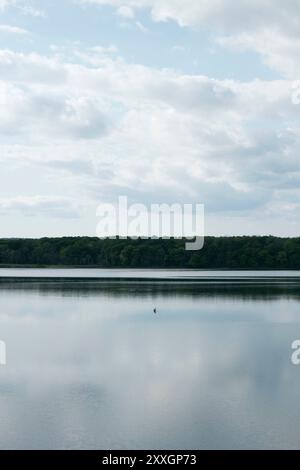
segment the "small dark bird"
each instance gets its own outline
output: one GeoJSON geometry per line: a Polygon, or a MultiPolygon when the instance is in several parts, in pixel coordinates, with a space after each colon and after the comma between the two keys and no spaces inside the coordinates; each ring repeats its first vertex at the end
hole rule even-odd
{"type": "Polygon", "coordinates": [[[157,313],[157,309],[155,307],[153,311],[155,315],[157,313]]]}

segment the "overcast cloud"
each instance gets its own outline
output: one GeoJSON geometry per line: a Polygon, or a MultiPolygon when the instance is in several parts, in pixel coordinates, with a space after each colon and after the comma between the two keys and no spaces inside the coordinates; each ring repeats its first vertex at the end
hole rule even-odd
{"type": "Polygon", "coordinates": [[[30,216],[32,220],[29,235],[95,234],[95,207],[103,201],[116,202],[118,195],[129,195],[131,202],[198,202],[206,205],[208,233],[217,235],[246,233],[298,235],[298,220],[300,208],[299,129],[300,105],[295,104],[298,91],[300,41],[299,22],[300,1],[254,0],[236,2],[232,0],[136,0],[18,1],[0,0],[0,206],[3,227],[1,236],[22,236],[22,228],[30,216]],[[56,228],[45,223],[45,218],[59,221],[56,228]],[[245,64],[251,64],[245,80],[245,64]],[[160,64],[164,54],[166,65],[160,64]]]}

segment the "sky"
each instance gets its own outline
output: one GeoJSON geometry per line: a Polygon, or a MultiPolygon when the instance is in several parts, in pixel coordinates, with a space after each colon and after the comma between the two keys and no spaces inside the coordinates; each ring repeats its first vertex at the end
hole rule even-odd
{"type": "Polygon", "coordinates": [[[119,196],[128,196],[131,203],[189,203],[205,205],[206,235],[260,235],[299,236],[300,196],[300,61],[300,0],[120,0],[0,0],[0,237],[29,237],[83,235],[95,236],[97,223],[96,208],[101,203],[116,203],[119,196]]]}

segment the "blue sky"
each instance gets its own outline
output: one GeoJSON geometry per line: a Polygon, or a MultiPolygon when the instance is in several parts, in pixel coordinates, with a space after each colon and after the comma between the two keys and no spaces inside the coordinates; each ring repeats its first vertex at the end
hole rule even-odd
{"type": "Polygon", "coordinates": [[[150,67],[175,69],[184,73],[206,75],[221,79],[251,80],[259,77],[263,79],[276,78],[278,75],[263,64],[261,58],[251,51],[239,55],[229,50],[225,50],[215,43],[213,34],[209,29],[182,27],[174,21],[154,22],[148,8],[137,12],[134,19],[125,18],[117,14],[115,9],[108,5],[99,5],[94,6],[76,3],[69,0],[45,0],[30,3],[46,17],[33,16],[15,8],[8,8],[2,12],[2,23],[7,24],[12,24],[31,32],[31,36],[26,39],[17,35],[2,34],[1,43],[4,47],[12,48],[17,51],[30,52],[34,51],[43,54],[49,54],[49,46],[53,44],[63,47],[71,46],[78,41],[84,47],[91,47],[100,44],[104,47],[108,47],[113,44],[117,47],[120,53],[128,62],[140,63],[150,67]]]}
{"type": "Polygon", "coordinates": [[[257,234],[298,235],[300,202],[299,179],[299,106],[293,97],[298,90],[300,41],[299,32],[299,1],[243,0],[238,3],[232,0],[87,0],[0,0],[0,196],[1,236],[94,235],[96,227],[96,206],[105,201],[116,202],[118,195],[127,195],[133,203],[196,202],[205,204],[207,234],[257,234]]]}

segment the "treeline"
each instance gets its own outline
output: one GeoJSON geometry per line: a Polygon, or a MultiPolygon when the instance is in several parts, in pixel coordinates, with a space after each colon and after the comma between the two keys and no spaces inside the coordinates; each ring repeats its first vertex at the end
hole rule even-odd
{"type": "Polygon", "coordinates": [[[187,268],[210,269],[300,269],[300,238],[252,237],[206,237],[204,247],[201,251],[185,251],[185,240],[101,240],[97,238],[83,237],[76,237],[32,239],[0,239],[0,265],[54,266],[96,266],[104,268],[187,268]]]}

